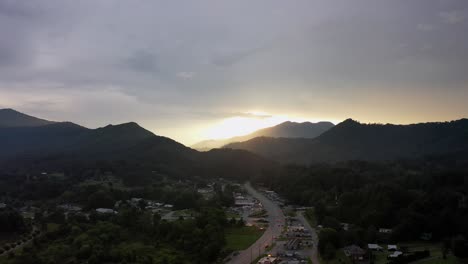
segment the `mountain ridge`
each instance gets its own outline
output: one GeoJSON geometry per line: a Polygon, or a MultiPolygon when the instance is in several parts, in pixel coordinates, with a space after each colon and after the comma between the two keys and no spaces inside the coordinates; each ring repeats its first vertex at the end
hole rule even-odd
{"type": "Polygon", "coordinates": [[[244,149],[278,161],[308,164],[316,162],[333,162],[349,160],[385,160],[423,157],[430,155],[442,155],[468,150],[468,119],[463,119],[446,122],[432,122],[404,125],[382,124],[364,124],[351,119],[345,120],[316,138],[312,139],[276,138],[255,138],[245,142],[228,144],[225,148],[244,149]]]}
{"type": "Polygon", "coordinates": [[[156,135],[133,122],[116,125],[108,125],[93,130],[70,122],[55,122],[55,123],[32,127],[0,127],[0,170],[14,170],[21,168],[63,169],[69,166],[87,166],[98,162],[114,162],[148,170],[155,169],[159,172],[179,177],[206,175],[221,177],[247,177],[252,174],[260,174],[275,163],[257,155],[243,150],[229,150],[225,149],[212,152],[199,152],[169,138],[156,135]],[[249,163],[248,167],[240,166],[249,163]]]}

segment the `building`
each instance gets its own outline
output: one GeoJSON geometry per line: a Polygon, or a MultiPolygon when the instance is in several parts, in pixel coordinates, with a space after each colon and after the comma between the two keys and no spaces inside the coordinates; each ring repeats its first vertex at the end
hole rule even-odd
{"type": "Polygon", "coordinates": [[[392,233],[392,229],[386,228],[379,228],[379,233],[389,234],[392,233]]]}
{"type": "Polygon", "coordinates": [[[366,251],[358,246],[356,245],[351,245],[344,248],[343,249],[344,254],[352,260],[355,261],[364,259],[366,255],[366,251]]]}
{"type": "Polygon", "coordinates": [[[78,212],[82,210],[83,209],[79,206],[68,204],[64,204],[57,206],[57,207],[64,210],[68,212],[78,212]]]}
{"type": "Polygon", "coordinates": [[[388,245],[387,248],[388,251],[397,251],[398,250],[397,245],[388,245]]]}
{"type": "Polygon", "coordinates": [[[340,223],[341,228],[345,231],[348,231],[350,226],[350,224],[348,223],[340,223]]]}
{"type": "Polygon", "coordinates": [[[113,214],[118,213],[112,209],[108,208],[97,208],[96,211],[97,213],[104,214],[113,214]]]}
{"type": "Polygon", "coordinates": [[[390,258],[397,258],[404,253],[400,251],[396,251],[394,252],[387,257],[390,258]]]}
{"type": "Polygon", "coordinates": [[[264,257],[260,259],[257,263],[258,264],[274,264],[278,263],[278,259],[274,257],[268,256],[266,257],[264,257]]]}
{"type": "Polygon", "coordinates": [[[377,244],[368,244],[368,249],[374,251],[382,251],[383,249],[382,247],[377,244]]]}

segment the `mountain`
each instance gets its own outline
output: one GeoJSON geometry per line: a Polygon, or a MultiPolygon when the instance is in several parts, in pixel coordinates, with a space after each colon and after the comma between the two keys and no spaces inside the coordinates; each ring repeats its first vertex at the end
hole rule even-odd
{"type": "MultiPolygon", "coordinates": [[[[129,173],[140,170],[147,171],[156,170],[160,173],[179,177],[198,176],[229,177],[246,178],[251,175],[261,173],[274,164],[274,163],[255,154],[242,150],[221,150],[206,152],[199,152],[169,138],[156,135],[133,122],[116,125],[110,125],[95,129],[89,129],[70,122],[54,122],[38,126],[0,127],[0,169],[36,168],[49,169],[63,169],[68,166],[85,167],[98,161],[115,162],[129,168],[129,173]],[[247,163],[247,167],[241,166],[247,163]]],[[[0,117],[0,124],[4,121],[0,117]]],[[[140,177],[138,174],[131,177],[140,177]]]]}
{"type": "Polygon", "coordinates": [[[245,142],[233,143],[224,147],[229,148],[246,150],[283,162],[307,163],[320,162],[330,162],[350,160],[388,160],[410,158],[417,158],[425,156],[445,155],[468,151],[468,119],[464,119],[448,122],[412,124],[411,125],[375,124],[364,124],[348,119],[314,139],[258,137],[245,142]]]}
{"type": "Polygon", "coordinates": [[[0,127],[33,127],[46,125],[56,123],[54,122],[30,116],[19,112],[12,109],[0,109],[0,127]]]}
{"type": "Polygon", "coordinates": [[[215,140],[208,140],[202,141],[191,146],[192,148],[203,151],[208,150],[215,148],[219,148],[231,143],[240,142],[246,141],[258,137],[270,137],[301,138],[314,138],[333,127],[335,125],[330,122],[320,122],[316,123],[306,122],[300,123],[288,121],[272,127],[271,127],[258,130],[248,135],[235,137],[227,139],[215,140]]]}

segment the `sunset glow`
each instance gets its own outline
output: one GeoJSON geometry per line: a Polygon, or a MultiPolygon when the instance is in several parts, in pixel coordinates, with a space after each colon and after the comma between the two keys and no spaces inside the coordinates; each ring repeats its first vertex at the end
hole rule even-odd
{"type": "Polygon", "coordinates": [[[253,111],[245,114],[245,116],[236,116],[224,119],[216,123],[212,126],[208,128],[204,131],[204,137],[212,139],[221,139],[245,135],[253,132],[260,129],[273,126],[281,123],[287,121],[303,122],[306,120],[301,118],[296,118],[284,115],[270,115],[266,113],[262,112],[253,111]]]}

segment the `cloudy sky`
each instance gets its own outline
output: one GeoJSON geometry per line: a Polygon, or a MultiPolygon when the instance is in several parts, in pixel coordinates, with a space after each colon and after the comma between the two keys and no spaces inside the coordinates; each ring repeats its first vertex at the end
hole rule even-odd
{"type": "MultiPolygon", "coordinates": [[[[244,124],[251,129],[288,119],[297,120],[328,120],[338,122],[349,117],[365,122],[398,123],[452,120],[468,116],[468,0],[257,0],[194,0],[190,1],[122,0],[42,0],[34,1],[0,0],[0,108],[13,108],[34,115],[54,120],[69,120],[92,128],[134,120],[157,134],[168,136],[187,144],[210,137],[230,135],[216,132],[223,129],[223,125],[239,127],[244,124]]],[[[233,133],[247,133],[248,129],[233,133]]]]}

